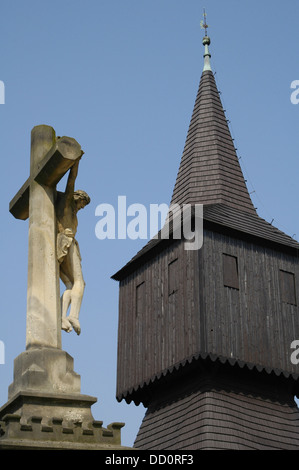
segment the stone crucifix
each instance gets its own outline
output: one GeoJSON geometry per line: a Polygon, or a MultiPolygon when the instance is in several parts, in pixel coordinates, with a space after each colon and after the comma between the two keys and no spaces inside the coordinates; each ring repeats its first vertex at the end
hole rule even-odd
{"type": "Polygon", "coordinates": [[[61,348],[61,327],[69,332],[73,329],[80,334],[79,314],[84,288],[84,284],[81,267],[81,260],[78,245],[74,237],[77,229],[77,211],[91,201],[84,191],[74,191],[74,185],[78,170],[79,161],[83,154],[81,147],[75,139],[68,137],[56,137],[54,129],[49,126],[41,125],[33,128],[31,132],[31,145],[30,176],[10,203],[9,210],[17,219],[26,220],[29,216],[28,273],[26,341],[26,349],[41,347],[61,348]],[[65,193],[56,191],[56,185],[69,170],[69,174],[65,193]],[[59,276],[66,285],[66,289],[60,302],[59,276]],[[70,305],[70,313],[67,318],[67,311],[70,305]]]}

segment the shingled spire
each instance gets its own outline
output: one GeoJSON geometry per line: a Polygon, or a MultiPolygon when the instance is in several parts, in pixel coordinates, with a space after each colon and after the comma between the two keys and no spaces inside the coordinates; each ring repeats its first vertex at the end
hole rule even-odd
{"type": "MultiPolygon", "coordinates": [[[[206,33],[204,39],[204,68],[172,199],[173,204],[203,204],[202,246],[194,251],[186,249],[184,238],[170,237],[155,237],[112,277],[119,281],[119,301],[117,399],[144,405],[147,410],[134,444],[137,450],[179,451],[228,449],[235,450],[299,449],[299,411],[293,396],[299,397],[299,366],[294,358],[294,338],[299,338],[299,243],[258,216],[252,204],[231,137],[210,65],[209,39],[206,33]]],[[[169,212],[169,223],[176,207],[169,212]]],[[[196,230],[196,211],[194,211],[194,226],[196,230]]]]}
{"type": "Polygon", "coordinates": [[[172,197],[171,204],[212,204],[221,203],[230,207],[254,214],[256,212],[247,189],[223,108],[210,64],[210,54],[209,49],[210,39],[206,34],[202,41],[205,48],[204,59],[204,66],[192,116],[183,153],[172,197]]]}

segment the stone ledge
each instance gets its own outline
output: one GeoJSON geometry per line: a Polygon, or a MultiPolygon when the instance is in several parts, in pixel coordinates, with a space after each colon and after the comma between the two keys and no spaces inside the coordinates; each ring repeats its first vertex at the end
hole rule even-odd
{"type": "Polygon", "coordinates": [[[121,446],[121,429],[125,423],[113,422],[104,429],[102,421],[94,420],[90,408],[97,399],[84,395],[65,395],[41,394],[26,391],[19,393],[0,409],[0,449],[58,449],[121,450],[130,448],[121,446]]]}
{"type": "Polygon", "coordinates": [[[102,427],[102,421],[92,421],[86,425],[79,421],[65,421],[60,418],[52,418],[48,420],[47,424],[43,424],[43,416],[33,416],[24,422],[19,414],[6,414],[2,419],[0,423],[0,448],[15,446],[28,447],[40,447],[70,448],[103,447],[103,449],[122,448],[121,444],[120,431],[124,424],[117,422],[112,423],[106,428],[102,427]]]}

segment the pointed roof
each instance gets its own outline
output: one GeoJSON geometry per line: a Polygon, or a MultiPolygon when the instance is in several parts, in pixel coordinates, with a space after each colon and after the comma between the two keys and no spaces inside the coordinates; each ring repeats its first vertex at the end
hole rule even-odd
{"type": "MultiPolygon", "coordinates": [[[[222,233],[226,229],[247,239],[271,246],[290,253],[298,253],[299,243],[291,237],[278,229],[258,215],[251,200],[239,162],[219,95],[210,63],[210,55],[208,47],[211,39],[206,35],[202,40],[205,47],[203,70],[181,161],[170,205],[178,204],[181,208],[182,204],[203,204],[203,217],[205,225],[221,228],[222,233]]],[[[160,230],[157,236],[150,240],[129,262],[113,275],[112,279],[121,280],[131,273],[154,256],[168,244],[168,240],[162,239],[160,230]]],[[[172,235],[170,229],[170,240],[172,235]]]]}
{"type": "Polygon", "coordinates": [[[209,204],[222,203],[233,208],[254,214],[256,212],[247,189],[246,185],[233,142],[210,64],[210,54],[208,48],[210,40],[206,35],[202,41],[205,47],[204,66],[192,116],[183,153],[172,197],[171,204],[209,204]]]}

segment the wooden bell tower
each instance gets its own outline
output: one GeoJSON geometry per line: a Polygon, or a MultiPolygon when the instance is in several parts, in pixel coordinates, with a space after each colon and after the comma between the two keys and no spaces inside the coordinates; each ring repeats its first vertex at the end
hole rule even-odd
{"type": "Polygon", "coordinates": [[[200,250],[185,250],[184,240],[173,239],[153,239],[127,264],[112,277],[119,282],[119,311],[117,400],[145,404],[147,411],[134,444],[137,449],[162,450],[232,449],[299,449],[299,412],[293,397],[298,393],[299,367],[291,361],[291,343],[299,337],[299,244],[294,240],[258,216],[250,198],[227,123],[210,64],[209,39],[205,34],[204,40],[204,67],[172,198],[172,204],[203,204],[203,244],[200,250]]]}

